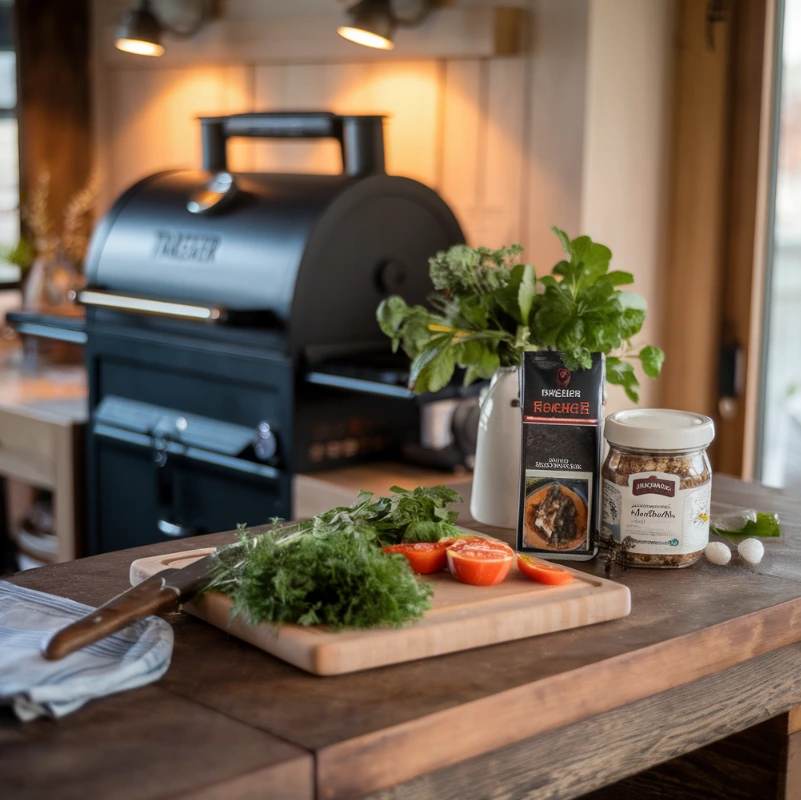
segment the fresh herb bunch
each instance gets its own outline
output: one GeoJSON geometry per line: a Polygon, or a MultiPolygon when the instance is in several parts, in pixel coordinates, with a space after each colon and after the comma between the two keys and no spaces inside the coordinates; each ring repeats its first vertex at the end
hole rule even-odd
{"type": "Polygon", "coordinates": [[[658,377],[665,356],[660,349],[650,345],[635,349],[630,340],[640,331],[646,316],[646,302],[639,294],[617,288],[634,282],[631,273],[608,270],[612,251],[584,236],[571,240],[564,232],[554,227],[568,258],[556,264],[549,275],[537,279],[533,265],[516,263],[523,248],[515,246],[494,251],[458,245],[430,259],[430,276],[436,292],[430,299],[430,307],[409,306],[398,296],[388,297],[378,308],[377,317],[383,332],[392,338],[394,352],[401,345],[412,360],[409,385],[418,393],[440,390],[449,383],[457,366],[465,368],[465,386],[480,378],[490,378],[499,367],[518,367],[526,350],[561,350],[566,368],[573,370],[591,367],[591,352],[605,352],[608,383],[621,385],[630,399],[637,403],[639,384],[632,362],[638,359],[646,376],[658,377]]]}
{"type": "Polygon", "coordinates": [[[350,524],[343,526],[319,526],[312,532],[283,534],[280,527],[270,533],[251,538],[244,529],[240,535],[240,548],[221,551],[214,579],[207,591],[221,591],[234,601],[234,614],[242,613],[248,623],[254,625],[266,621],[276,625],[294,623],[306,626],[320,624],[335,628],[366,628],[380,625],[397,627],[412,619],[418,618],[430,607],[431,585],[418,583],[405,557],[388,557],[376,544],[373,529],[350,524]]]}
{"type": "Polygon", "coordinates": [[[285,526],[277,523],[271,532],[252,537],[242,525],[238,542],[217,552],[213,579],[204,592],[222,592],[234,601],[234,614],[242,613],[249,624],[269,623],[323,624],[336,628],[364,628],[378,626],[397,626],[421,616],[428,607],[433,588],[417,581],[405,556],[383,554],[381,546],[403,542],[433,541],[461,533],[453,524],[458,512],[446,508],[462,498],[452,489],[441,486],[408,490],[393,486],[391,497],[375,497],[371,492],[360,492],[352,506],[335,508],[301,523],[285,526]]]}

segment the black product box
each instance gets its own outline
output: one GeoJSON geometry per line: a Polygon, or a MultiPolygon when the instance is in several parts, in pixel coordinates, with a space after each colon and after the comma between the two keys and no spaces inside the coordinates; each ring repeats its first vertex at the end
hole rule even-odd
{"type": "Polygon", "coordinates": [[[519,551],[557,560],[589,560],[596,554],[599,523],[602,407],[605,375],[605,357],[599,353],[592,354],[592,368],[572,372],[566,369],[559,352],[542,351],[525,353],[521,375],[522,446],[517,545],[519,551]]]}

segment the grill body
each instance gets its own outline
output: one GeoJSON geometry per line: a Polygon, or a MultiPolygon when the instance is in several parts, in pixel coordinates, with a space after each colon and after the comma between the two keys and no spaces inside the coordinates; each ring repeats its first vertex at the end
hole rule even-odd
{"type": "Polygon", "coordinates": [[[293,475],[393,455],[404,440],[417,435],[419,413],[392,364],[388,344],[375,322],[375,309],[383,297],[398,292],[410,302],[423,302],[428,291],[427,258],[464,238],[455,217],[435,192],[415,181],[383,174],[381,118],[341,117],[323,113],[244,115],[204,120],[204,170],[163,172],[139,182],[121,196],[95,231],[87,264],[88,287],[81,295],[87,309],[87,362],[90,392],[88,511],[90,552],[103,552],[292,516],[293,475]],[[286,138],[332,135],[341,140],[344,159],[343,175],[233,174],[224,170],[224,141],[235,135],[286,138]]]}

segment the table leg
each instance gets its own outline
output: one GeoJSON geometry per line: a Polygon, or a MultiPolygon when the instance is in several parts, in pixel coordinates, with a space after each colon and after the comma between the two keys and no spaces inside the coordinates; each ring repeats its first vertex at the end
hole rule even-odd
{"type": "Polygon", "coordinates": [[[784,787],[784,800],[801,800],[801,706],[797,706],[789,710],[787,717],[787,746],[784,787]]]}

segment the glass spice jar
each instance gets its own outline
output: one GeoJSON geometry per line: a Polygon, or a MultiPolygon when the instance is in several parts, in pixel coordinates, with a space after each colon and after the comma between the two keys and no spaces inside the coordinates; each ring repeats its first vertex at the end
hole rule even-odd
{"type": "Polygon", "coordinates": [[[602,536],[620,543],[620,561],[627,566],[653,568],[683,568],[696,562],[708,544],[711,489],[711,470],[706,451],[714,436],[714,423],[708,416],[686,412],[658,409],[638,409],[614,413],[605,420],[604,436],[611,447],[602,469],[602,536]]]}

